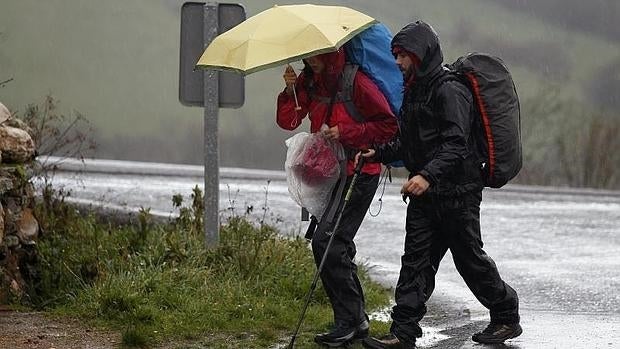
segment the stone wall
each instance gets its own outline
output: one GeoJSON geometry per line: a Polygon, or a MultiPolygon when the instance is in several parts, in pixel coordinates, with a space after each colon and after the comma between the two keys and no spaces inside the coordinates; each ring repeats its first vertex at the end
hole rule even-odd
{"type": "Polygon", "coordinates": [[[28,280],[32,277],[31,271],[36,259],[36,251],[35,247],[39,232],[39,225],[33,213],[35,191],[30,180],[34,163],[35,151],[35,145],[28,131],[28,127],[18,119],[13,119],[8,109],[0,102],[0,304],[5,304],[11,301],[21,299],[25,294],[28,280]]]}

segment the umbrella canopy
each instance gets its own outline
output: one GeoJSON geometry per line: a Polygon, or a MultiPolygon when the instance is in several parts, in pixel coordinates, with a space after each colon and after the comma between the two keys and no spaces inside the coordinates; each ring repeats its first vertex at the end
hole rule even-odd
{"type": "Polygon", "coordinates": [[[334,51],[354,36],[376,22],[373,18],[350,8],[339,6],[322,6],[306,4],[307,5],[296,5],[276,6],[251,17],[228,31],[216,37],[207,48],[197,63],[196,67],[234,71],[244,75],[325,52],[334,51]]]}

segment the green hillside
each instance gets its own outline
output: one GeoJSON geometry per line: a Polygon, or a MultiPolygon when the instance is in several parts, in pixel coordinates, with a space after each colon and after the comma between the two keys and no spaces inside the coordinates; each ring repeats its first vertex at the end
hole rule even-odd
{"type": "MultiPolygon", "coordinates": [[[[60,100],[62,110],[69,114],[76,110],[90,119],[97,130],[98,157],[186,163],[202,163],[202,109],[181,106],[178,100],[178,51],[180,0],[137,0],[129,1],[3,0],[0,6],[0,80],[15,79],[0,89],[0,101],[17,111],[23,111],[26,104],[41,101],[48,92],[60,100]]],[[[503,57],[513,72],[525,108],[543,92],[551,90],[559,91],[557,98],[582,105],[597,104],[597,109],[613,109],[613,105],[605,105],[595,98],[603,94],[603,101],[616,101],[617,89],[592,94],[597,86],[597,77],[610,75],[601,73],[611,69],[620,60],[620,43],[612,36],[586,26],[570,25],[550,19],[548,12],[528,12],[499,0],[462,0],[458,2],[441,0],[391,1],[358,0],[336,2],[370,14],[396,31],[413,19],[423,19],[432,24],[440,34],[447,62],[468,51],[485,51],[503,57]]],[[[275,97],[282,87],[281,69],[276,68],[249,76],[246,80],[246,102],[244,108],[221,110],[220,126],[222,165],[273,168],[282,168],[285,151],[283,140],[292,134],[277,129],[274,120],[275,97]]],[[[272,6],[274,1],[252,0],[244,4],[249,16],[272,6]]],[[[554,123],[536,125],[546,129],[549,135],[560,131],[554,123]]],[[[605,86],[619,80],[616,72],[605,86]]],[[[296,1],[283,1],[278,4],[301,3],[296,1]]],[[[524,124],[528,124],[528,115],[524,115],[524,124]]],[[[317,1],[323,4],[335,4],[327,1],[317,1]]]]}

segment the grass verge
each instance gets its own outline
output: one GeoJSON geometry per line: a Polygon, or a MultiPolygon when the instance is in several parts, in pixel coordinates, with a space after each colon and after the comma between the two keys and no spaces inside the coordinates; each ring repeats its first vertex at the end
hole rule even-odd
{"type": "MultiPolygon", "coordinates": [[[[273,227],[263,223],[253,223],[243,216],[232,216],[222,228],[218,248],[207,249],[203,241],[201,194],[196,187],[189,207],[183,207],[181,197],[175,196],[173,203],[180,208],[180,216],[167,224],[153,224],[147,210],[141,211],[136,225],[116,227],[99,221],[92,215],[85,216],[63,202],[62,198],[48,189],[37,213],[43,232],[39,245],[40,260],[38,278],[32,283],[31,302],[36,306],[59,314],[83,318],[105,327],[121,330],[124,345],[131,347],[147,347],[160,346],[186,348],[265,348],[287,342],[293,330],[312,280],[315,266],[306,241],[301,238],[282,238],[273,227]]],[[[297,341],[297,348],[313,348],[312,335],[329,327],[332,321],[332,314],[326,295],[318,286],[297,341]]],[[[385,289],[369,280],[362,265],[361,274],[369,310],[386,306],[389,296],[385,289]]]]}

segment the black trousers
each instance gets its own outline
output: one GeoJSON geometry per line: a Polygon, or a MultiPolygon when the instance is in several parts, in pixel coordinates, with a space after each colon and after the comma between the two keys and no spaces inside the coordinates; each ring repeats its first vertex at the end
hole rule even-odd
{"type": "Polygon", "coordinates": [[[457,270],[475,296],[490,312],[491,321],[502,323],[519,323],[517,292],[501,279],[494,261],[484,252],[481,238],[479,214],[482,191],[454,197],[439,197],[433,194],[426,194],[421,197],[412,198],[408,206],[406,224],[405,252],[401,260],[402,265],[395,293],[396,304],[393,308],[392,317],[393,321],[391,331],[402,340],[415,343],[416,337],[421,337],[422,331],[418,323],[427,312],[426,303],[435,288],[435,276],[443,256],[450,249],[457,270]]]}
{"type": "MultiPolygon", "coordinates": [[[[366,318],[364,295],[357,273],[357,267],[353,260],[356,254],[356,247],[353,240],[373,199],[379,180],[379,175],[370,175],[362,173],[358,177],[348,204],[344,209],[340,224],[326,257],[325,265],[320,275],[322,283],[331,303],[334,315],[334,320],[336,324],[355,326],[366,318]]],[[[318,267],[325,252],[336,218],[332,223],[321,221],[314,234],[312,242],[312,249],[316,265],[318,267]]],[[[344,203],[344,198],[353,176],[349,176],[339,204],[340,208],[337,212],[341,210],[344,203]]]]}

